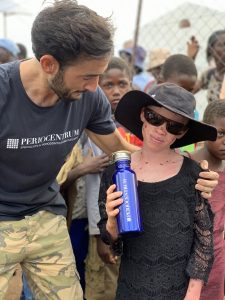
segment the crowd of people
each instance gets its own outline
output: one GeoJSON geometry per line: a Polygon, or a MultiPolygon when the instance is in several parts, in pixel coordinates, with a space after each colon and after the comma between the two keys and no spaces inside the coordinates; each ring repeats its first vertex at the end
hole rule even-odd
{"type": "Polygon", "coordinates": [[[1,122],[0,233],[0,300],[5,298],[11,278],[16,274],[17,266],[21,266],[23,287],[20,300],[46,299],[82,300],[223,300],[225,283],[225,251],[224,236],[225,214],[225,55],[225,29],[218,30],[209,37],[206,54],[209,66],[203,74],[199,74],[194,61],[200,49],[196,36],[187,41],[187,54],[174,53],[165,48],[150,49],[149,53],[143,48],[129,40],[115,57],[113,41],[114,28],[110,18],[104,18],[89,8],[71,0],[59,0],[43,8],[34,20],[31,32],[32,47],[34,56],[29,58],[24,45],[5,38],[0,39],[0,98],[1,122]],[[131,166],[136,174],[141,213],[144,231],[135,237],[118,234],[117,216],[123,203],[123,195],[112,182],[112,175],[115,169],[111,154],[119,150],[125,150],[131,152],[131,166]],[[208,104],[203,115],[203,120],[199,120],[195,95],[200,89],[206,89],[208,104]]]}

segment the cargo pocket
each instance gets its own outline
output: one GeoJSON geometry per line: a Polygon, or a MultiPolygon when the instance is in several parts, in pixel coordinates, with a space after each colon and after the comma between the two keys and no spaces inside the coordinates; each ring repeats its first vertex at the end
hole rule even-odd
{"type": "MultiPolygon", "coordinates": [[[[89,252],[87,257],[85,261],[85,272],[86,290],[87,294],[92,293],[92,298],[94,299],[93,293],[100,293],[104,292],[105,288],[105,264],[98,255],[97,250],[97,246],[95,237],[91,237],[90,239],[89,246],[89,252]]],[[[89,299],[88,296],[87,299],[89,299]]]]}

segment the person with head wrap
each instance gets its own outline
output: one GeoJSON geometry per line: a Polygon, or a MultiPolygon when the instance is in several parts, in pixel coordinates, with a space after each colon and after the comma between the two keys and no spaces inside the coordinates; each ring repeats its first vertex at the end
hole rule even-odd
{"type": "Polygon", "coordinates": [[[144,91],[146,87],[150,82],[154,82],[154,77],[149,73],[144,70],[144,63],[146,56],[146,52],[144,48],[140,46],[136,46],[136,47],[125,48],[119,51],[120,57],[126,61],[131,68],[133,75],[132,83],[134,87],[135,88],[144,91]]]}
{"type": "Polygon", "coordinates": [[[13,61],[18,59],[19,49],[17,45],[12,40],[5,38],[1,38],[0,41],[0,62],[1,64],[13,61]]]}

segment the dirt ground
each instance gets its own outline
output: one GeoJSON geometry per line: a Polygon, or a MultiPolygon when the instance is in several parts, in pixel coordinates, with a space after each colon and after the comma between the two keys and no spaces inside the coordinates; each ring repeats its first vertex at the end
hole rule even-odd
{"type": "Polygon", "coordinates": [[[20,298],[21,291],[22,287],[21,274],[21,270],[19,266],[18,267],[15,274],[11,280],[10,283],[8,291],[6,297],[5,296],[4,300],[19,300],[20,298]]]}

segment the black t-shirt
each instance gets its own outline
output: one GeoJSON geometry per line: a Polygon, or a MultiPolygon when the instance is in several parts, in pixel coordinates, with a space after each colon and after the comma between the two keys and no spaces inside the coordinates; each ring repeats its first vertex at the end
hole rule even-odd
{"type": "Polygon", "coordinates": [[[59,187],[55,179],[66,157],[73,147],[79,138],[83,130],[86,128],[98,134],[108,134],[113,132],[115,128],[110,116],[111,112],[110,106],[106,98],[99,87],[94,93],[90,92],[85,93],[80,100],[70,101],[59,100],[53,107],[39,107],[32,102],[25,91],[20,78],[19,69],[19,61],[0,66],[0,166],[1,173],[0,180],[0,220],[7,220],[20,219],[27,215],[31,215],[41,210],[47,210],[57,214],[66,214],[66,209],[65,204],[59,192],[59,187]]]}

